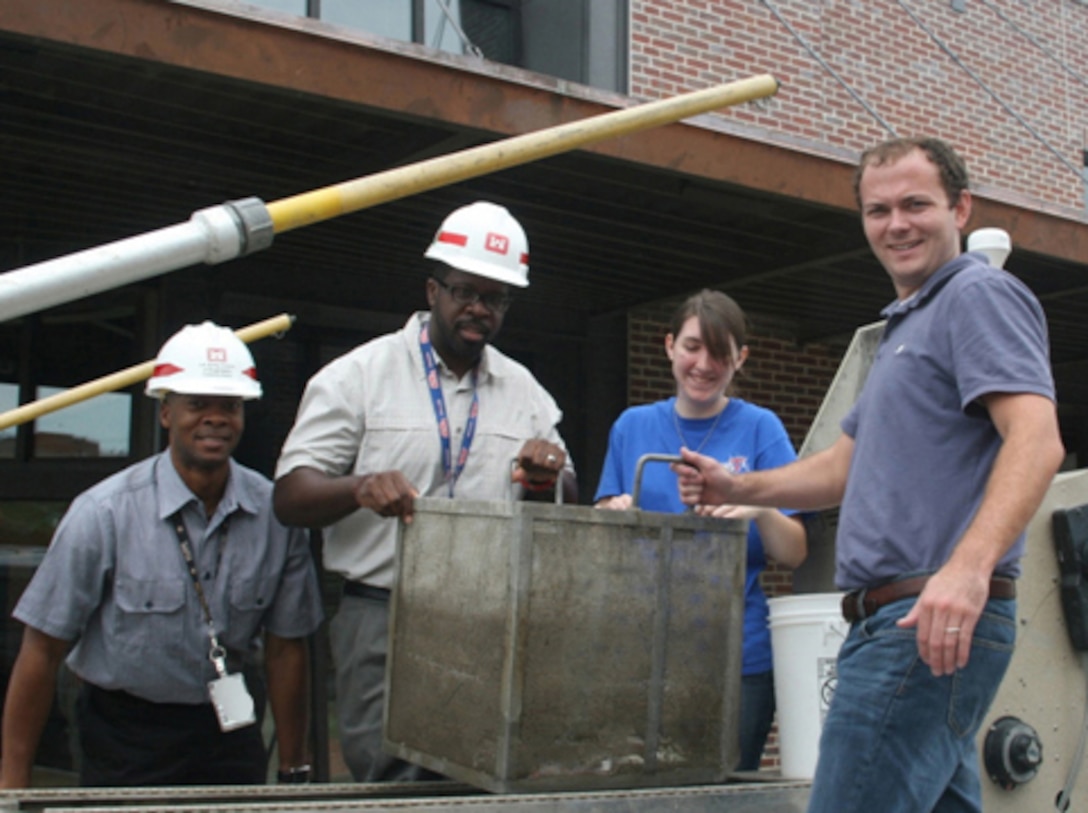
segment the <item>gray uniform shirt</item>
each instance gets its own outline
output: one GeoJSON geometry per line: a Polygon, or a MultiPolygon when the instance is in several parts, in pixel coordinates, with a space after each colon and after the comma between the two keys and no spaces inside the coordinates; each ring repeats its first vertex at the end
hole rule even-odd
{"type": "Polygon", "coordinates": [[[76,675],[104,689],[120,689],[150,701],[194,704],[208,702],[207,682],[217,677],[210,661],[208,627],[170,519],[179,509],[190,537],[200,578],[220,641],[235,656],[253,655],[259,647],[262,629],[289,639],[313,634],[323,618],[319,588],[305,533],[279,524],[271,510],[271,483],[262,475],[233,461],[226,491],[213,516],[207,519],[202,505],[177,474],[167,451],[118,472],[77,497],[60,523],[46,555],[14,611],[15,618],[51,636],[76,642],[66,662],[76,675]]]}

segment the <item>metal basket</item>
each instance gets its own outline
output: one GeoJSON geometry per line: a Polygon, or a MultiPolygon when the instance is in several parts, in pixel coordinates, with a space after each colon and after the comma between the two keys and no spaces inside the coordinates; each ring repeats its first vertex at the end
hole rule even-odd
{"type": "Polygon", "coordinates": [[[412,524],[400,526],[386,683],[385,747],[389,752],[453,778],[495,792],[661,786],[722,781],[739,759],[738,728],[747,522],[641,511],[604,511],[580,506],[418,499],[412,524]]]}

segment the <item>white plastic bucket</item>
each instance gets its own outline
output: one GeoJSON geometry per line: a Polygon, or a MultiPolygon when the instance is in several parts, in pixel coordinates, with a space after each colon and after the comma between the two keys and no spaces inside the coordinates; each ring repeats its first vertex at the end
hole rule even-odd
{"type": "Polygon", "coordinates": [[[819,736],[836,684],[836,657],[849,629],[841,614],[842,593],[821,593],[785,596],[768,599],[777,711],[781,773],[784,779],[809,779],[813,777],[818,753],[819,736]]]}

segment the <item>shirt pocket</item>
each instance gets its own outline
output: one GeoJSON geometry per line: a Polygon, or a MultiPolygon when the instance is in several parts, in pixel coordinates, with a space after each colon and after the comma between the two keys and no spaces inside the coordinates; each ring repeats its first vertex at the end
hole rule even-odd
{"type": "Polygon", "coordinates": [[[504,475],[508,474],[512,464],[527,441],[534,439],[548,439],[550,427],[543,426],[535,414],[529,410],[525,404],[514,404],[500,413],[489,416],[489,420],[480,422],[473,446],[473,453],[479,452],[478,460],[490,466],[500,464],[504,475]]]}
{"type": "Polygon", "coordinates": [[[115,601],[119,611],[118,623],[119,631],[134,647],[141,648],[160,646],[165,642],[181,640],[185,631],[183,611],[186,603],[186,581],[179,579],[144,579],[122,578],[116,580],[114,586],[115,601]]]}
{"type": "Polygon", "coordinates": [[[376,415],[367,419],[367,425],[354,469],[355,473],[372,473],[394,469],[400,470],[413,482],[430,475],[430,466],[441,465],[439,433],[433,412],[423,415],[411,414],[376,415]]]}
{"type": "Polygon", "coordinates": [[[476,462],[489,466],[499,466],[498,474],[506,478],[512,469],[512,465],[526,442],[534,437],[529,426],[519,427],[504,423],[493,426],[482,427],[477,430],[470,453],[470,460],[473,454],[477,455],[476,462]]]}
{"type": "Polygon", "coordinates": [[[249,648],[254,638],[260,630],[264,616],[272,608],[280,578],[275,575],[266,575],[252,578],[235,580],[231,584],[229,594],[229,622],[222,641],[230,647],[244,650],[249,648]]]}

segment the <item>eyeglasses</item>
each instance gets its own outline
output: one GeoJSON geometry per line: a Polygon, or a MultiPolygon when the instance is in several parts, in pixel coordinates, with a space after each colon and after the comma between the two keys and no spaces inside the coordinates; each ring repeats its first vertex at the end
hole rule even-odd
{"type": "Polygon", "coordinates": [[[459,284],[451,285],[436,277],[431,277],[435,282],[449,292],[455,303],[461,306],[468,306],[480,302],[488,309],[496,313],[504,313],[512,303],[513,299],[510,295],[496,292],[481,294],[474,287],[459,284]]]}

